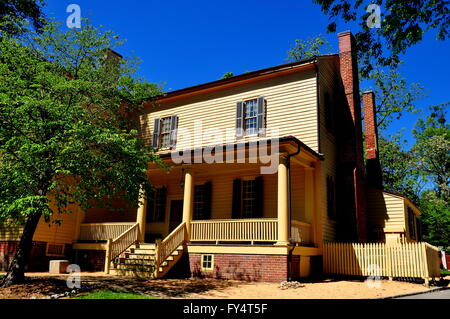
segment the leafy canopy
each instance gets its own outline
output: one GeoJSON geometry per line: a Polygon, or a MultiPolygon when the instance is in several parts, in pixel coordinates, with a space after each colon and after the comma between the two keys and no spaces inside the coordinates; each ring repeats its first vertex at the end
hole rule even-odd
{"type": "Polygon", "coordinates": [[[408,48],[421,41],[424,34],[431,30],[435,30],[437,40],[444,40],[448,37],[450,30],[450,12],[448,0],[419,0],[415,1],[371,0],[314,0],[331,21],[327,28],[329,32],[336,32],[338,20],[341,19],[345,22],[355,22],[359,24],[361,30],[354,35],[360,48],[358,53],[362,73],[365,78],[374,68],[374,64],[385,66],[397,66],[400,62],[400,54],[405,53],[408,48]],[[379,5],[381,9],[381,29],[370,29],[366,22],[370,15],[365,9],[372,3],[379,5]]]}
{"type": "Polygon", "coordinates": [[[107,203],[106,198],[118,197],[136,203],[141,185],[143,190],[150,191],[150,186],[146,173],[147,163],[158,160],[151,150],[145,146],[137,132],[135,119],[142,99],[159,94],[160,88],[135,77],[137,59],[122,59],[109,50],[123,43],[113,32],[99,30],[88,23],[80,30],[61,31],[56,23],[50,22],[44,26],[39,34],[31,32],[19,37],[12,37],[1,31],[0,39],[0,222],[8,220],[22,224],[32,214],[52,215],[50,199],[60,212],[67,212],[69,204],[76,203],[84,208],[107,203]]]}

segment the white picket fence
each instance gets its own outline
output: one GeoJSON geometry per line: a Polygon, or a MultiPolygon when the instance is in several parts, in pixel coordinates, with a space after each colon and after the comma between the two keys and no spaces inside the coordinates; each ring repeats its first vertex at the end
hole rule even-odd
{"type": "Polygon", "coordinates": [[[365,276],[374,276],[394,278],[423,278],[428,283],[429,279],[440,278],[440,266],[439,249],[425,242],[417,243],[399,243],[395,244],[375,243],[325,243],[323,254],[323,271],[327,274],[365,276]]]}

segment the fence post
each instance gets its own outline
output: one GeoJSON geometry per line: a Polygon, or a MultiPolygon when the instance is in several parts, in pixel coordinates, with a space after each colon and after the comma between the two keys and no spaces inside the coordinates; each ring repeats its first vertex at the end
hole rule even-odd
{"type": "Polygon", "coordinates": [[[111,255],[111,251],[112,239],[108,239],[107,241],[107,245],[106,249],[105,258],[104,272],[107,274],[111,273],[110,272],[111,255]]]}

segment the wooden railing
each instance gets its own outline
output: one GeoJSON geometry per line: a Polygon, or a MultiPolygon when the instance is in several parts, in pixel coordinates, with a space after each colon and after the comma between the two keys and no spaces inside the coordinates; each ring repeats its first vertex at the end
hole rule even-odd
{"type": "Polygon", "coordinates": [[[161,264],[180,246],[184,244],[187,239],[186,225],[185,221],[176,228],[162,241],[157,241],[156,246],[156,265],[155,269],[157,273],[161,264]]]}
{"type": "Polygon", "coordinates": [[[114,239],[118,237],[123,233],[131,228],[135,223],[86,223],[80,225],[80,231],[79,240],[84,241],[99,241],[103,240],[114,239]]]}
{"type": "Polygon", "coordinates": [[[217,242],[222,241],[248,241],[253,242],[257,241],[276,242],[278,239],[278,223],[277,219],[271,218],[261,218],[259,219],[238,219],[216,220],[197,220],[191,222],[191,241],[213,241],[217,242]]]}
{"type": "Polygon", "coordinates": [[[291,242],[293,243],[306,244],[312,244],[313,242],[312,233],[312,229],[311,224],[295,220],[291,220],[291,242]]]}
{"type": "Polygon", "coordinates": [[[349,275],[362,276],[398,278],[424,278],[427,284],[430,278],[435,278],[440,276],[440,270],[439,249],[424,242],[417,243],[394,243],[390,244],[382,243],[371,243],[367,244],[355,243],[325,243],[323,251],[323,267],[324,273],[328,274],[349,275]]]}
{"type": "Polygon", "coordinates": [[[121,234],[115,239],[108,239],[105,260],[105,272],[109,274],[110,265],[112,260],[116,258],[125,251],[132,245],[137,242],[139,233],[139,223],[135,223],[128,229],[121,234]]]}

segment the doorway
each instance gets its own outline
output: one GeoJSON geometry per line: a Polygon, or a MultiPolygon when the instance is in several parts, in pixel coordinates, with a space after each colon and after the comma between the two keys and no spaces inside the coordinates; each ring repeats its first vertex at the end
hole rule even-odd
{"type": "Polygon", "coordinates": [[[169,233],[170,233],[182,222],[183,212],[183,200],[171,200],[170,205],[170,212],[169,229],[169,233]]]}

